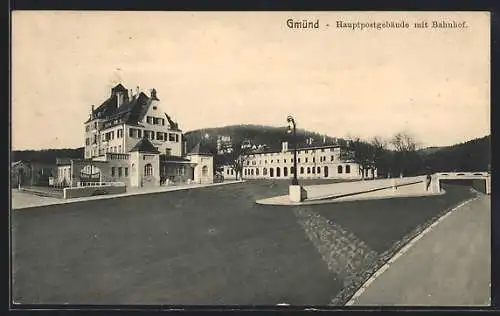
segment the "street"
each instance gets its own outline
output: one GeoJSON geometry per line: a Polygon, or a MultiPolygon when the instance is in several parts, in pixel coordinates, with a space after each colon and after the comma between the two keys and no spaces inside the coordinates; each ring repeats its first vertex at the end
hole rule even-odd
{"type": "Polygon", "coordinates": [[[350,202],[296,207],[257,205],[255,200],[287,193],[289,181],[260,180],[223,186],[48,206],[20,210],[12,212],[13,264],[13,298],[16,303],[61,304],[174,304],[189,305],[240,304],[272,305],[283,303],[294,305],[343,305],[356,290],[356,286],[369,277],[369,272],[396,251],[410,235],[421,229],[436,217],[472,195],[467,187],[446,185],[447,194],[440,196],[350,202]]]}

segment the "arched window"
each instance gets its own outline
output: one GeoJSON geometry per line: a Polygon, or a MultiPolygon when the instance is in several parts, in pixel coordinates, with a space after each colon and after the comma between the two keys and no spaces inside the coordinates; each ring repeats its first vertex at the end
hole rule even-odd
{"type": "Polygon", "coordinates": [[[286,177],[288,176],[288,171],[287,167],[284,167],[283,170],[283,176],[286,177]]]}
{"type": "Polygon", "coordinates": [[[204,177],[208,176],[208,168],[207,166],[203,166],[202,169],[202,176],[204,177]]]}
{"type": "Polygon", "coordinates": [[[263,175],[266,176],[267,174],[267,168],[263,168],[263,175]]]}
{"type": "Polygon", "coordinates": [[[151,164],[149,163],[144,166],[144,175],[147,176],[153,176],[153,168],[151,164]]]}
{"type": "Polygon", "coordinates": [[[300,174],[304,174],[304,167],[300,167],[300,174]]]}
{"type": "Polygon", "coordinates": [[[342,166],[338,166],[338,168],[337,169],[339,170],[337,170],[338,174],[342,174],[343,173],[343,169],[342,166]]]}
{"type": "Polygon", "coordinates": [[[256,168],[256,175],[259,176],[259,168],[256,168]]]}
{"type": "Polygon", "coordinates": [[[251,175],[254,175],[254,169],[251,169],[251,175]]]}
{"type": "Polygon", "coordinates": [[[346,173],[350,173],[350,165],[346,165],[345,171],[346,173]]]}
{"type": "Polygon", "coordinates": [[[315,174],[316,170],[316,168],[314,167],[310,168],[312,169],[312,173],[315,174]]]}
{"type": "Polygon", "coordinates": [[[279,166],[278,168],[277,166],[276,171],[276,177],[280,177],[281,176],[280,171],[281,171],[279,166]]]}
{"type": "Polygon", "coordinates": [[[310,174],[311,170],[310,171],[310,167],[307,167],[307,174],[310,174]]]}
{"type": "Polygon", "coordinates": [[[269,170],[269,175],[271,178],[274,177],[274,170],[275,169],[271,168],[269,170]]]}
{"type": "Polygon", "coordinates": [[[320,174],[321,173],[321,169],[318,165],[317,169],[317,173],[320,174]]]}
{"type": "Polygon", "coordinates": [[[325,166],[324,169],[324,176],[325,178],[328,177],[328,166],[325,166]]]}

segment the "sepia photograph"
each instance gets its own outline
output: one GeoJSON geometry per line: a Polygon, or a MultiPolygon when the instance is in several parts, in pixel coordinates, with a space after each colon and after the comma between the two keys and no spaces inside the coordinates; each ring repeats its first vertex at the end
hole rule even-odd
{"type": "Polygon", "coordinates": [[[328,307],[373,306],[491,306],[491,233],[490,12],[308,11],[243,12],[153,11],[18,11],[11,14],[11,143],[10,170],[11,306],[36,305],[110,305],[328,307]]]}

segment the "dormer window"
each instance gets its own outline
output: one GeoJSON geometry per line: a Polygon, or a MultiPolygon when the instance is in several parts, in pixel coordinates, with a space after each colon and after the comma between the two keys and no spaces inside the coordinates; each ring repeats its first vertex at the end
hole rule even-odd
{"type": "Polygon", "coordinates": [[[157,106],[153,106],[153,110],[157,110],[157,106]]]}

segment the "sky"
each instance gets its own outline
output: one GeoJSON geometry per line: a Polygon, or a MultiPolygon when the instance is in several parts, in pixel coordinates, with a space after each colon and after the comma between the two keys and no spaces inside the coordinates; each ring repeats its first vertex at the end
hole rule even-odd
{"type": "Polygon", "coordinates": [[[119,83],[130,89],[145,91],[155,87],[163,109],[177,120],[184,131],[237,124],[259,124],[285,127],[287,114],[294,115],[298,127],[335,137],[359,137],[366,139],[376,136],[388,138],[401,131],[411,134],[422,147],[449,145],[488,135],[490,131],[490,18],[487,12],[260,12],[142,12],[14,11],[12,18],[12,149],[76,148],[84,145],[84,122],[88,117],[92,104],[99,105],[109,96],[111,88],[119,83]],[[355,22],[407,21],[411,27],[407,29],[357,30],[335,28],[336,21],[355,22]],[[466,21],[466,29],[415,29],[412,23],[431,20],[466,21]],[[291,29],[286,26],[286,19],[309,19],[320,23],[320,29],[291,29]]]}

